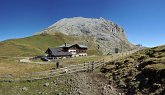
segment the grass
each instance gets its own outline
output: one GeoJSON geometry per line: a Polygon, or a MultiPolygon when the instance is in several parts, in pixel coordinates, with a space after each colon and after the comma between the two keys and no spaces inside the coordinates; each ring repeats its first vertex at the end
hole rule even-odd
{"type": "Polygon", "coordinates": [[[57,78],[57,77],[52,78],[48,80],[42,80],[31,82],[0,82],[0,95],[47,95],[45,94],[50,95],[59,95],[57,94],[61,93],[65,95],[68,94],[70,90],[70,86],[65,84],[65,82],[69,76],[65,75],[63,76],[61,76],[57,78]],[[23,88],[26,87],[27,89],[27,91],[23,91],[22,88],[23,88]],[[45,83],[49,83],[49,86],[44,86],[45,83]],[[57,81],[56,83],[54,82],[57,81]]]}
{"type": "Polygon", "coordinates": [[[0,67],[1,71],[0,69],[0,74],[6,75],[10,74],[15,77],[18,77],[25,74],[35,72],[44,71],[52,69],[54,65],[52,64],[41,64],[43,65],[39,64],[34,64],[20,63],[19,64],[18,59],[14,58],[6,58],[4,59],[0,58],[1,62],[0,60],[0,67]]]}
{"type": "MultiPolygon", "coordinates": [[[[19,58],[5,57],[0,57],[0,75],[9,75],[9,74],[13,76],[15,78],[20,78],[18,77],[23,76],[27,74],[31,74],[31,73],[44,71],[51,70],[56,67],[55,63],[57,62],[48,62],[48,64],[44,64],[30,63],[21,63],[19,62],[19,58]]],[[[62,59],[56,60],[59,61],[60,65],[65,66],[79,64],[86,62],[99,61],[103,59],[105,57],[101,56],[89,56],[85,57],[78,57],[72,58],[62,59]]]]}
{"type": "Polygon", "coordinates": [[[47,64],[43,65],[39,64],[27,64],[19,63],[19,58],[13,58],[16,57],[26,57],[33,56],[44,55],[45,50],[50,47],[57,47],[60,45],[64,44],[65,42],[71,44],[79,43],[82,44],[86,44],[88,47],[88,55],[96,55],[96,56],[91,57],[75,58],[60,60],[58,60],[62,63],[67,64],[75,64],[82,63],[87,61],[91,61],[98,60],[99,58],[97,55],[101,55],[101,53],[98,49],[94,48],[96,47],[95,43],[92,43],[92,41],[90,37],[89,38],[78,37],[80,38],[65,35],[57,32],[52,35],[47,34],[35,35],[28,37],[24,38],[7,40],[2,42],[0,42],[0,74],[11,74],[14,76],[18,76],[22,74],[27,73],[35,72],[49,70],[53,68],[54,68],[54,64],[47,64]],[[87,40],[88,39],[88,42],[87,40]]]}
{"type": "MultiPolygon", "coordinates": [[[[67,82],[69,77],[71,76],[64,75],[62,76],[60,76],[45,80],[39,80],[31,82],[0,82],[0,95],[37,95],[59,95],[59,93],[62,93],[62,95],[67,95],[71,91],[70,86],[67,82]],[[49,85],[48,87],[42,86],[46,83],[49,83],[49,85]],[[22,91],[22,87],[23,89],[25,87],[29,90],[25,91],[22,91]],[[54,81],[57,81],[57,83],[54,83],[54,81]]],[[[41,65],[37,64],[28,64],[18,63],[18,59],[14,58],[2,57],[4,58],[0,58],[1,62],[0,63],[0,68],[4,68],[5,69],[1,69],[0,74],[3,73],[8,74],[12,74],[19,77],[19,74],[34,72],[43,71],[51,69],[54,65],[54,64],[41,65]],[[6,62],[7,63],[2,63],[2,62],[6,62]]],[[[72,58],[68,59],[60,60],[60,63],[67,64],[76,64],[86,62],[99,60],[103,58],[102,56],[90,56],[86,57],[82,57],[72,58]]]]}
{"type": "Polygon", "coordinates": [[[86,62],[98,61],[103,59],[103,57],[101,56],[86,56],[82,57],[78,57],[65,59],[60,59],[56,61],[59,61],[60,64],[69,65],[78,64],[86,62]]]}
{"type": "MultiPolygon", "coordinates": [[[[18,39],[13,39],[0,42],[0,75],[7,75],[9,74],[13,76],[17,79],[19,77],[25,74],[29,74],[33,72],[37,72],[50,70],[50,69],[54,68],[55,64],[42,64],[28,63],[30,64],[24,63],[19,63],[19,58],[13,58],[16,57],[26,57],[32,56],[43,55],[45,50],[49,47],[56,47],[60,45],[64,44],[64,42],[71,44],[80,43],[80,44],[84,44],[88,46],[88,51],[87,51],[89,56],[85,57],[80,57],[67,59],[59,60],[60,64],[64,65],[77,64],[87,62],[98,61],[104,59],[108,60],[111,58],[108,56],[98,56],[103,54],[96,48],[97,46],[90,37],[85,40],[83,37],[78,38],[69,36],[59,33],[55,33],[54,35],[50,35],[44,34],[40,35],[36,35],[24,38],[18,39]]],[[[27,82],[0,82],[0,95],[35,95],[40,93],[40,91],[44,95],[47,93],[49,95],[56,95],[61,92],[65,95],[69,92],[69,85],[65,85],[65,81],[60,82],[59,85],[52,84],[54,83],[52,82],[58,78],[56,77],[49,80],[45,80],[35,81],[31,83],[27,82]],[[42,85],[46,83],[50,83],[50,86],[46,87],[42,85]],[[23,86],[24,88],[25,87],[29,90],[27,91],[22,91],[23,86]]],[[[60,80],[66,79],[69,76],[60,76],[59,79],[60,80]]]]}
{"type": "Polygon", "coordinates": [[[55,35],[36,35],[24,38],[19,39],[15,39],[4,41],[0,43],[0,56],[32,56],[44,54],[44,51],[49,47],[56,47],[64,43],[64,42],[71,41],[75,38],[72,38],[65,35],[58,33],[55,35]]]}
{"type": "Polygon", "coordinates": [[[101,52],[95,48],[95,44],[91,42],[90,38],[89,37],[89,41],[84,40],[83,37],[78,37],[80,38],[65,35],[61,33],[55,33],[54,35],[44,34],[31,36],[29,37],[17,39],[5,40],[7,41],[0,42],[0,56],[15,56],[13,57],[20,56],[30,56],[43,55],[47,48],[51,47],[52,48],[57,47],[65,43],[73,44],[78,43],[83,44],[85,43],[89,48],[88,54],[91,55],[101,55],[101,52]]]}
{"type": "Polygon", "coordinates": [[[41,50],[38,49],[34,47],[27,45],[22,45],[18,43],[10,41],[8,42],[4,42],[0,43],[1,48],[0,49],[0,56],[16,56],[14,57],[19,56],[26,56],[30,55],[33,56],[37,54],[41,54],[42,53],[41,50]]]}
{"type": "Polygon", "coordinates": [[[104,70],[103,73],[107,74],[105,75],[113,84],[115,83],[117,87],[118,87],[126,91],[125,93],[129,94],[131,93],[135,94],[139,93],[144,94],[148,94],[150,95],[151,93],[155,95],[162,95],[164,94],[164,90],[165,80],[164,82],[165,75],[164,77],[165,69],[165,45],[161,46],[152,48],[146,49],[141,50],[131,55],[124,58],[121,58],[117,60],[109,62],[108,63],[102,70],[104,70]],[[157,87],[153,84],[158,84],[161,86],[157,87]]]}
{"type": "Polygon", "coordinates": [[[148,68],[153,69],[159,71],[159,70],[163,70],[164,69],[165,71],[165,64],[159,63],[161,64],[156,64],[148,65],[144,68],[148,68]]]}

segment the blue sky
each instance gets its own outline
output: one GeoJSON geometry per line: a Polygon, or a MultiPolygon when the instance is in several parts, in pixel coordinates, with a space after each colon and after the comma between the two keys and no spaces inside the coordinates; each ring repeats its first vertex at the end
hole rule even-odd
{"type": "Polygon", "coordinates": [[[13,38],[17,38],[29,36],[46,28],[62,18],[73,17],[80,17],[78,16],[93,18],[97,18],[102,17],[106,19],[111,20],[124,28],[129,41],[133,43],[134,44],[141,44],[145,46],[151,47],[159,45],[165,44],[165,30],[164,32],[165,26],[165,0],[0,0],[0,41],[13,38]]]}

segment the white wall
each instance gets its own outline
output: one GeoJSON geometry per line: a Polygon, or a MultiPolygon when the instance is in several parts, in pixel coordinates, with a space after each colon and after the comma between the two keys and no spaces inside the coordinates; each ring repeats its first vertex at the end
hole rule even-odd
{"type": "Polygon", "coordinates": [[[69,49],[68,52],[71,52],[74,56],[76,54],[76,50],[72,49],[69,49]]]}
{"type": "Polygon", "coordinates": [[[77,54],[75,49],[70,49],[67,51],[72,53],[72,57],[85,56],[87,56],[87,53],[79,53],[77,54]]]}
{"type": "Polygon", "coordinates": [[[87,56],[87,53],[80,53],[77,55],[82,56],[87,56]]]}

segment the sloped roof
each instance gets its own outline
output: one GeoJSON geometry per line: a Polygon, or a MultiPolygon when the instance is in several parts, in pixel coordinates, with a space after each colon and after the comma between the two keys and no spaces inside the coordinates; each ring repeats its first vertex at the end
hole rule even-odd
{"type": "Polygon", "coordinates": [[[87,46],[83,45],[79,45],[78,43],[79,47],[83,48],[87,48],[87,46]]]}
{"type": "Polygon", "coordinates": [[[64,45],[66,44],[59,46],[59,47],[63,48],[64,47],[68,47],[68,48],[72,46],[77,45],[82,48],[87,48],[87,46],[78,44],[72,44],[74,45],[68,44],[64,45]]]}
{"type": "Polygon", "coordinates": [[[62,48],[47,48],[49,49],[53,52],[59,52],[63,50],[62,48]]]}
{"type": "Polygon", "coordinates": [[[57,52],[52,54],[55,56],[71,56],[73,55],[69,52],[57,52]]]}
{"type": "Polygon", "coordinates": [[[62,48],[63,47],[71,47],[73,45],[69,44],[64,45],[66,44],[60,46],[58,46],[62,48]]]}
{"type": "Polygon", "coordinates": [[[53,56],[58,56],[56,57],[61,56],[69,56],[73,55],[69,52],[64,52],[62,48],[47,48],[51,50],[49,51],[51,51],[53,56]]]}

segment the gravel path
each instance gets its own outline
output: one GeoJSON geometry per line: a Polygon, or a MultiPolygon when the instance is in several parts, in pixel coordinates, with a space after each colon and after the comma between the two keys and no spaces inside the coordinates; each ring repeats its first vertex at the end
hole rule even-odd
{"type": "Polygon", "coordinates": [[[118,93],[118,91],[113,87],[109,85],[108,84],[108,80],[100,74],[88,73],[76,73],[71,75],[70,84],[72,89],[71,90],[71,95],[120,95],[120,93],[118,93]]]}

